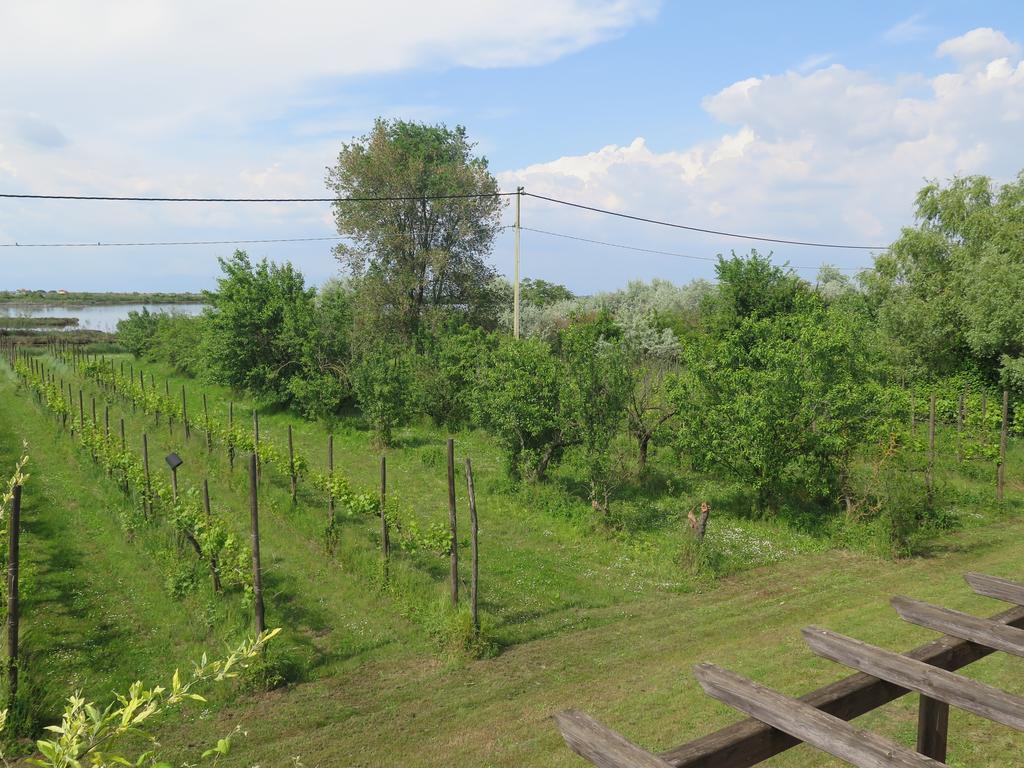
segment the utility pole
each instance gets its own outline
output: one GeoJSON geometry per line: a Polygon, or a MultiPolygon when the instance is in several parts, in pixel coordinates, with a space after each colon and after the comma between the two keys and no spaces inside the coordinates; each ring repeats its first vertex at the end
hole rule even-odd
{"type": "Polygon", "coordinates": [[[520,336],[520,244],[521,222],[521,199],[524,187],[518,185],[516,195],[516,208],[514,242],[514,300],[513,335],[517,340],[520,336]]]}

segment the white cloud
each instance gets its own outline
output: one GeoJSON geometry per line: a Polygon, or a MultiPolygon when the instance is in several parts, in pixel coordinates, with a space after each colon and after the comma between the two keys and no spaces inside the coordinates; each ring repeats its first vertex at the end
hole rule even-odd
{"type": "Polygon", "coordinates": [[[917,13],[895,24],[886,30],[883,34],[883,39],[888,42],[896,44],[910,42],[918,39],[930,32],[929,27],[924,24],[925,14],[921,13],[917,13]]]}
{"type": "MultiPolygon", "coordinates": [[[[903,76],[888,79],[837,64],[808,73],[790,72],[739,81],[704,99],[704,108],[727,128],[723,134],[685,149],[657,152],[640,137],[627,146],[609,146],[593,153],[537,164],[503,175],[504,186],[523,184],[527,191],[720,230],[868,245],[889,243],[911,219],[914,196],[925,180],[961,173],[983,173],[1007,180],[1023,166],[1018,146],[1024,125],[1024,67],[1018,48],[998,32],[971,34],[945,42],[939,50],[956,54],[957,67],[935,77],[903,76]],[[982,51],[995,58],[978,65],[982,51]]],[[[531,201],[530,215],[543,226],[579,233],[582,229],[608,238],[628,225],[591,216],[584,222],[575,213],[531,201]]],[[[676,233],[673,240],[679,247],[746,248],[751,244],[722,238],[706,239],[676,233]]],[[[820,261],[823,253],[775,247],[795,262],[820,261]]],[[[648,237],[649,230],[633,227],[622,237],[648,237]]],[[[853,264],[856,256],[833,254],[853,264]]]]}
{"type": "Polygon", "coordinates": [[[1008,39],[1004,33],[987,27],[972,30],[963,35],[945,41],[938,46],[936,53],[940,56],[949,56],[962,64],[971,65],[987,64],[1000,58],[1020,58],[1021,46],[1008,39]]]}
{"type": "MultiPolygon", "coordinates": [[[[420,69],[539,66],[621,34],[656,15],[660,0],[468,0],[341,2],[326,0],[103,0],[11,0],[0,6],[0,190],[20,192],[180,196],[184,195],[323,196],[324,167],[334,159],[339,139],[365,132],[376,114],[399,114],[376,105],[346,102],[344,86],[354,78],[420,69]]],[[[19,205],[8,201],[0,206],[0,241],[226,239],[334,234],[325,206],[130,206],[45,203],[19,205]]],[[[103,275],[94,270],[95,253],[38,252],[2,265],[1,274],[60,275],[71,283],[124,287],[152,282],[153,262],[103,251],[103,275]]],[[[158,271],[207,276],[211,273],[209,252],[165,250],[158,271]]],[[[436,120],[445,117],[433,103],[402,107],[401,117],[436,120]]],[[[322,247],[311,276],[318,280],[334,270],[322,247]]]]}
{"type": "Polygon", "coordinates": [[[397,0],[352,3],[323,0],[293,0],[286,4],[268,0],[108,0],[99,4],[88,0],[15,0],[0,4],[0,69],[11,75],[0,80],[0,102],[43,114],[53,110],[66,118],[73,108],[76,121],[115,117],[146,130],[174,128],[210,114],[237,121],[239,106],[271,115],[316,79],[395,72],[416,67],[497,67],[541,65],[617,35],[655,14],[658,0],[528,0],[511,4],[500,0],[413,2],[397,0]]]}

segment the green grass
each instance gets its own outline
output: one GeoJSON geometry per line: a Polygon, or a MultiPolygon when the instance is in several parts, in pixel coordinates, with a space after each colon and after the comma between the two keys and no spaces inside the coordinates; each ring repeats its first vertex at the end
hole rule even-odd
{"type": "MultiPolygon", "coordinates": [[[[171,726],[162,739],[182,759],[240,718],[248,731],[229,764],[276,764],[299,755],[306,765],[561,765],[571,762],[546,716],[560,708],[581,705],[645,746],[663,748],[723,725],[730,715],[698,692],[688,670],[697,660],[717,661],[790,692],[801,692],[840,673],[802,649],[800,626],[814,622],[898,649],[926,636],[896,621],[884,602],[895,591],[987,613],[995,607],[970,597],[958,574],[968,568],[1015,576],[1024,451],[1012,442],[1007,505],[994,506],[991,465],[957,463],[951,430],[941,430],[937,472],[948,513],[960,530],[937,539],[929,557],[893,562],[876,558],[870,532],[856,528],[848,541],[857,551],[838,550],[834,531],[803,532],[782,523],[743,518],[723,486],[708,532],[705,573],[698,575],[681,563],[687,506],[708,481],[677,473],[671,452],[658,452],[647,480],[627,488],[618,507],[636,532],[611,532],[598,525],[566,465],[545,486],[511,486],[490,438],[476,431],[456,435],[461,558],[468,558],[463,456],[473,457],[481,522],[481,602],[488,630],[502,651],[497,657],[473,662],[447,653],[435,639],[445,615],[447,560],[432,553],[396,553],[390,571],[393,589],[382,589],[377,521],[345,518],[334,553],[325,552],[326,501],[301,484],[298,504],[292,507],[287,480],[268,469],[261,487],[261,519],[268,625],[287,627],[278,652],[297,661],[305,681],[289,689],[204,710],[186,729],[171,726]]],[[[157,529],[126,536],[118,522],[125,499],[4,368],[0,368],[0,467],[13,464],[22,438],[30,442],[33,475],[26,490],[26,649],[46,705],[37,707],[39,719],[53,714],[58,694],[78,688],[98,698],[136,678],[162,681],[175,665],[238,640],[251,621],[237,594],[214,598],[204,581],[183,601],[170,597],[166,585],[172,541],[157,529]]],[[[232,472],[220,445],[208,452],[201,430],[185,441],[179,424],[172,431],[111,398],[112,425],[124,417],[130,445],[147,432],[154,472],[165,472],[162,457],[173,449],[186,460],[178,475],[185,490],[209,479],[214,506],[240,536],[248,532],[247,485],[240,460],[232,472]]],[[[398,446],[388,451],[389,492],[424,523],[448,519],[444,434],[425,423],[400,431],[398,446]]],[[[378,482],[379,456],[357,417],[335,424],[335,465],[358,486],[372,491],[378,482]]],[[[186,385],[190,415],[201,414],[204,391],[212,416],[223,419],[233,399],[237,418],[248,420],[251,403],[219,387],[199,384],[158,366],[132,361],[176,392],[186,385]]],[[[281,412],[263,412],[260,436],[283,447],[291,423],[298,450],[320,469],[325,467],[328,430],[281,412]]],[[[908,701],[874,717],[873,726],[907,738],[914,725],[908,701]]],[[[970,755],[971,738],[989,735],[981,724],[953,719],[955,746],[970,755]]],[[[1007,675],[1012,661],[978,664],[979,675],[1007,675]]],[[[799,750],[779,764],[809,764],[799,750]]],[[[999,733],[995,758],[1012,754],[999,733]]],[[[70,370],[45,357],[58,376],[71,377],[70,370]]],[[[88,402],[98,390],[79,380],[88,402]]]]}
{"type": "MultiPolygon", "coordinates": [[[[641,599],[629,604],[590,612],[592,627],[524,643],[492,659],[449,668],[424,655],[370,662],[349,673],[249,700],[168,728],[161,739],[183,760],[189,753],[184,744],[205,743],[239,725],[247,732],[225,765],[283,765],[298,757],[304,765],[491,766],[497,768],[586,765],[568,752],[549,717],[563,708],[581,708],[649,750],[664,750],[738,720],[735,713],[702,693],[691,674],[693,664],[709,660],[795,696],[846,675],[845,669],[813,656],[801,641],[800,628],[813,623],[899,651],[930,640],[935,635],[900,621],[886,603],[891,595],[903,594],[984,615],[1003,610],[997,602],[973,596],[960,577],[967,569],[1020,578],[1020,520],[950,536],[932,558],[890,562],[855,553],[813,553],[732,577],[706,592],[641,599]]],[[[1024,741],[1019,733],[956,711],[951,715],[950,764],[956,766],[998,766],[1016,764],[1024,741]]],[[[916,697],[908,696],[858,721],[862,726],[912,745],[916,726],[916,697]]],[[[967,668],[968,675],[1017,693],[1024,693],[1021,661],[1001,653],[967,668]]],[[[802,746],[770,763],[781,766],[839,765],[820,754],[802,746]]]]}

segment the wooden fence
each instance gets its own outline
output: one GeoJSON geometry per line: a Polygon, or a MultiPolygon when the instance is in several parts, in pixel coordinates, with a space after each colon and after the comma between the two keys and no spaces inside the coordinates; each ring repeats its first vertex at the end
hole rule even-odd
{"type": "Polygon", "coordinates": [[[802,633],[814,653],[856,670],[856,674],[794,699],[712,664],[698,664],[694,674],[706,693],[747,714],[749,718],[658,755],[644,750],[580,711],[565,711],[554,717],[570,749],[601,768],[740,768],[755,765],[802,742],[856,766],[879,768],[886,766],[942,766],[946,757],[949,705],[1020,731],[1024,729],[1024,699],[954,672],[996,651],[1024,657],[1024,584],[970,572],[964,576],[975,593],[1012,603],[1014,607],[987,619],[902,597],[894,597],[891,603],[902,619],[944,633],[943,637],[901,655],[819,627],[806,627],[802,633]],[[846,722],[914,691],[920,695],[916,751],[846,722]]]}

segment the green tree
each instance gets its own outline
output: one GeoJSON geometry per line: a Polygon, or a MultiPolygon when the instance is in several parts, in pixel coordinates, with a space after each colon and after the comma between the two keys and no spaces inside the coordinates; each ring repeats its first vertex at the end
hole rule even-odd
{"type": "Polygon", "coordinates": [[[289,391],[297,406],[309,417],[326,417],[337,413],[352,394],[348,374],[352,356],[350,336],[352,332],[354,293],[350,286],[340,281],[331,280],[317,292],[312,309],[313,319],[307,335],[303,337],[301,347],[301,372],[289,379],[289,391]]]}
{"type": "Polygon", "coordinates": [[[633,389],[634,376],[621,345],[621,332],[606,312],[591,320],[574,322],[560,335],[564,372],[559,406],[565,443],[577,446],[583,457],[586,469],[590,500],[594,508],[607,517],[612,493],[623,478],[623,471],[616,463],[612,447],[625,422],[627,398],[633,389]]]}
{"type": "Polygon", "coordinates": [[[844,492],[855,450],[885,422],[884,398],[879,396],[880,379],[858,315],[826,307],[821,299],[777,268],[766,269],[763,258],[753,254],[746,265],[722,259],[718,273],[723,297],[745,297],[739,301],[727,299],[715,320],[714,332],[702,335],[684,350],[683,371],[673,384],[671,398],[679,413],[676,435],[680,446],[698,469],[718,471],[749,486],[753,492],[753,508],[760,514],[773,514],[783,507],[828,504],[844,492]],[[764,306],[750,297],[764,296],[764,306]]]}
{"type": "Polygon", "coordinates": [[[1024,303],[1024,171],[1012,182],[998,187],[984,176],[955,177],[945,185],[930,182],[916,197],[916,226],[905,229],[889,251],[876,259],[876,274],[869,283],[879,308],[879,316],[893,339],[902,343],[929,376],[940,376],[973,368],[981,369],[993,383],[1002,378],[1003,385],[1012,384],[1024,354],[1024,322],[1020,308],[1024,303]]]}
{"type": "Polygon", "coordinates": [[[511,476],[539,480],[544,478],[549,467],[560,460],[569,442],[563,432],[559,393],[562,383],[562,368],[546,343],[534,339],[517,340],[505,337],[500,342],[481,371],[480,384],[474,398],[474,409],[477,422],[496,439],[505,457],[506,467],[511,476]]]}
{"type": "Polygon", "coordinates": [[[497,295],[494,284],[495,270],[485,261],[499,228],[502,203],[495,178],[490,174],[486,158],[476,155],[465,129],[403,121],[378,119],[369,134],[342,146],[336,165],[328,170],[326,184],[340,199],[333,205],[338,232],[351,241],[336,247],[335,254],[345,269],[358,280],[365,305],[359,318],[376,324],[407,341],[416,340],[425,316],[432,307],[459,314],[470,324],[494,324],[497,312],[497,295]]]}
{"type": "Polygon", "coordinates": [[[544,307],[561,302],[570,301],[576,298],[572,291],[562,284],[554,283],[539,279],[526,278],[520,282],[520,295],[522,303],[540,307],[544,307]]]}
{"type": "Polygon", "coordinates": [[[432,418],[436,425],[455,431],[469,424],[473,417],[471,402],[480,377],[480,373],[497,342],[497,335],[485,333],[482,329],[462,326],[454,331],[438,333],[431,337],[424,353],[420,358],[420,382],[419,393],[422,399],[421,410],[432,418]]]}
{"type": "Polygon", "coordinates": [[[412,364],[407,353],[387,345],[380,344],[363,351],[353,364],[351,374],[351,385],[361,412],[371,428],[378,446],[385,447],[392,444],[394,430],[407,423],[411,416],[416,398],[412,386],[414,380],[412,364]]]}
{"type": "Polygon", "coordinates": [[[130,311],[125,319],[118,321],[117,326],[117,332],[118,342],[129,352],[138,357],[144,357],[149,351],[158,321],[158,315],[143,307],[142,311],[130,311]]]}
{"type": "Polygon", "coordinates": [[[303,346],[314,329],[314,290],[305,288],[303,276],[289,263],[281,265],[262,260],[254,266],[244,251],[236,251],[232,257],[219,260],[223,275],[218,281],[218,290],[204,294],[210,307],[205,311],[204,356],[207,370],[214,381],[278,402],[289,402],[291,398],[289,384],[292,376],[301,375],[303,346]]]}

